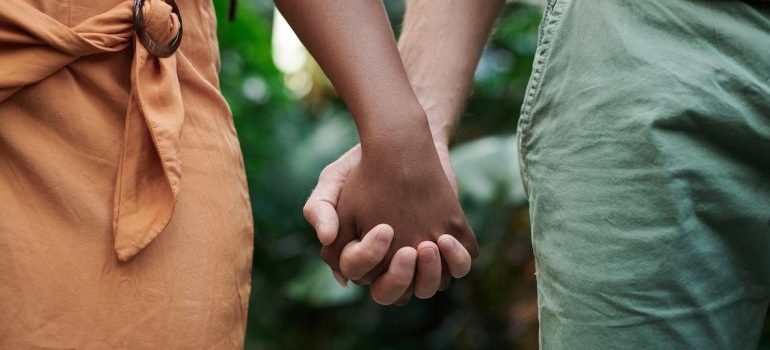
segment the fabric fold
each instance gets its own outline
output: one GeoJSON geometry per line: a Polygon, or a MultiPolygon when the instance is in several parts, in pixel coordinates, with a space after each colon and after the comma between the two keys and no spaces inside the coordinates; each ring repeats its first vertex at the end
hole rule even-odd
{"type": "MultiPolygon", "coordinates": [[[[119,261],[128,261],[137,254],[165,229],[171,218],[178,194],[182,175],[180,147],[181,130],[184,119],[184,110],[177,70],[177,53],[166,58],[158,58],[150,54],[134,35],[133,16],[133,1],[125,1],[109,11],[90,18],[71,28],[57,21],[21,0],[0,1],[0,104],[24,87],[41,81],[82,57],[125,50],[133,46],[134,54],[131,67],[131,89],[126,114],[123,144],[115,186],[113,214],[114,248],[119,261]]],[[[179,21],[169,5],[159,0],[150,0],[143,7],[147,29],[153,40],[164,43],[171,40],[180,26],[179,21]]]]}

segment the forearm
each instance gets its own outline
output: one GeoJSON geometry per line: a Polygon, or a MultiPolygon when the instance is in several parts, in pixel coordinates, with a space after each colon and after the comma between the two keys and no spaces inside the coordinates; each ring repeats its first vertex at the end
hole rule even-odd
{"type": "Polygon", "coordinates": [[[362,147],[366,150],[368,144],[377,142],[383,138],[397,138],[407,131],[423,131],[428,134],[428,125],[424,114],[407,78],[386,13],[380,0],[333,1],[329,0],[275,0],[276,5],[298,36],[318,62],[352,113],[361,137],[362,147]]]}
{"type": "Polygon", "coordinates": [[[446,146],[464,105],[472,84],[472,78],[493,23],[505,0],[443,0],[439,1],[423,0],[409,0],[407,7],[402,33],[399,39],[398,46],[408,77],[420,103],[427,114],[434,140],[441,145],[446,146]]]}

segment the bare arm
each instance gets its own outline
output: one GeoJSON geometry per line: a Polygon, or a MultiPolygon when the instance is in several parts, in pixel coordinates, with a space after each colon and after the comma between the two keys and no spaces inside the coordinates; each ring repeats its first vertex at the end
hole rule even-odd
{"type": "Polygon", "coordinates": [[[438,145],[446,146],[457,121],[462,111],[472,83],[473,74],[495,19],[504,4],[504,0],[482,0],[478,1],[456,0],[437,1],[421,0],[412,0],[407,2],[407,8],[402,33],[399,39],[398,46],[409,80],[422,106],[427,114],[434,139],[438,145]]]}
{"type": "MultiPolygon", "coordinates": [[[[398,45],[411,85],[427,115],[434,142],[445,173],[456,192],[457,188],[454,172],[449,157],[448,145],[451,134],[460,116],[471,87],[474,72],[495,19],[504,4],[504,0],[485,0],[481,1],[451,0],[432,1],[428,0],[408,0],[402,33],[398,45]]],[[[445,265],[440,285],[444,287],[448,286],[448,272],[455,277],[461,277],[469,272],[471,260],[469,254],[460,245],[455,245],[450,237],[441,237],[436,242],[445,265]]],[[[417,266],[415,292],[420,298],[431,297],[436,292],[435,274],[429,275],[420,272],[430,270],[428,261],[421,253],[417,266]]],[[[376,260],[370,257],[380,256],[384,248],[373,242],[361,250],[369,250],[368,254],[342,256],[343,262],[348,266],[357,266],[364,271],[371,267],[376,260]],[[358,256],[369,257],[368,261],[358,256]]],[[[375,284],[374,289],[385,289],[386,283],[375,284]]],[[[405,282],[393,280],[387,283],[405,282]]]]}
{"type": "MultiPolygon", "coordinates": [[[[503,0],[479,1],[431,1],[413,0],[408,3],[408,10],[399,46],[406,69],[420,102],[427,112],[441,162],[450,181],[454,185],[454,173],[449,159],[447,146],[449,137],[463,106],[471,85],[472,75],[495,17],[502,5],[503,0]]],[[[355,148],[327,168],[329,176],[322,178],[306,205],[306,217],[315,226],[321,242],[328,242],[337,236],[336,213],[331,205],[336,205],[342,184],[349,176],[350,171],[358,164],[361,154],[355,148]],[[331,225],[318,225],[318,223],[334,223],[331,225]]],[[[391,240],[365,240],[360,243],[352,243],[357,249],[347,249],[361,254],[343,254],[342,261],[345,266],[355,267],[358,275],[362,275],[377,265],[385,256],[391,240]]],[[[453,243],[452,237],[445,235],[437,240],[441,256],[454,277],[462,277],[469,271],[471,259],[464,247],[453,243]]],[[[431,270],[430,264],[421,251],[417,265],[415,292],[425,298],[434,294],[438,285],[436,274],[421,273],[431,270]]],[[[378,278],[372,289],[373,296],[393,301],[400,296],[401,289],[396,287],[410,283],[408,273],[388,279],[378,278]]],[[[390,266],[408,266],[411,261],[396,256],[390,266]]],[[[408,299],[408,294],[401,297],[402,302],[408,299]]],[[[442,287],[448,280],[442,278],[442,287]]]]}
{"type": "MultiPolygon", "coordinates": [[[[361,160],[345,179],[336,202],[339,230],[333,242],[323,242],[322,257],[335,271],[340,272],[340,255],[346,245],[381,223],[390,224],[395,232],[384,259],[361,279],[368,282],[377,278],[373,295],[377,301],[386,304],[392,303],[411,286],[417,259],[417,248],[425,241],[437,242],[440,236],[448,234],[456,238],[474,257],[477,253],[476,240],[441,165],[425,114],[409,83],[381,0],[334,1],[330,0],[277,0],[276,5],[327,75],[351,111],[359,131],[361,142],[361,160]],[[405,263],[388,267],[391,258],[405,263]]],[[[306,216],[313,211],[306,206],[306,216]]]]}
{"type": "Polygon", "coordinates": [[[275,0],[276,5],[302,41],[320,65],[350,110],[358,127],[364,151],[369,143],[381,137],[395,137],[406,128],[415,128],[419,131],[427,131],[428,127],[422,110],[406,76],[387,15],[380,0],[335,1],[325,0],[275,0]]]}

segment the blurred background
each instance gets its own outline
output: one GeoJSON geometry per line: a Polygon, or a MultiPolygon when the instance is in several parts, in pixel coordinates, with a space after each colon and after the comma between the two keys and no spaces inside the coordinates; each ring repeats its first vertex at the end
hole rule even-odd
{"type": "MultiPolygon", "coordinates": [[[[520,183],[514,136],[517,121],[536,46],[538,26],[542,11],[541,0],[509,2],[499,19],[476,72],[474,89],[454,139],[452,158],[457,171],[463,207],[478,236],[481,252],[469,277],[454,281],[450,289],[425,302],[414,298],[406,307],[381,307],[370,300],[367,287],[339,287],[319,257],[320,246],[310,226],[303,219],[301,209],[323,167],[357,142],[356,128],[343,104],[283,19],[276,14],[271,0],[240,0],[236,21],[227,22],[228,0],[216,0],[222,65],[221,87],[232,108],[246,164],[255,224],[255,248],[246,349],[537,349],[537,316],[535,282],[526,201],[520,183]]],[[[398,34],[405,5],[403,0],[385,0],[394,30],[398,34]]],[[[770,349],[770,328],[766,325],[761,349],[770,349]]]]}

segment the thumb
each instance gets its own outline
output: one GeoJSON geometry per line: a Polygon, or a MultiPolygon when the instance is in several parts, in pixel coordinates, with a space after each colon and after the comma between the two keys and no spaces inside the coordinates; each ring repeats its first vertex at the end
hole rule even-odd
{"type": "Polygon", "coordinates": [[[303,210],[304,215],[306,219],[314,229],[319,240],[324,247],[334,242],[337,236],[339,225],[339,220],[334,206],[329,202],[321,200],[315,200],[312,196],[306,204],[303,210]]]}
{"type": "Polygon", "coordinates": [[[358,145],[347,152],[336,161],[326,166],[320,174],[318,183],[304,207],[303,212],[306,219],[314,228],[319,240],[323,246],[327,246],[334,242],[337,237],[339,228],[339,219],[336,210],[336,205],[343,185],[353,166],[355,166],[360,159],[360,146],[358,145]]]}

